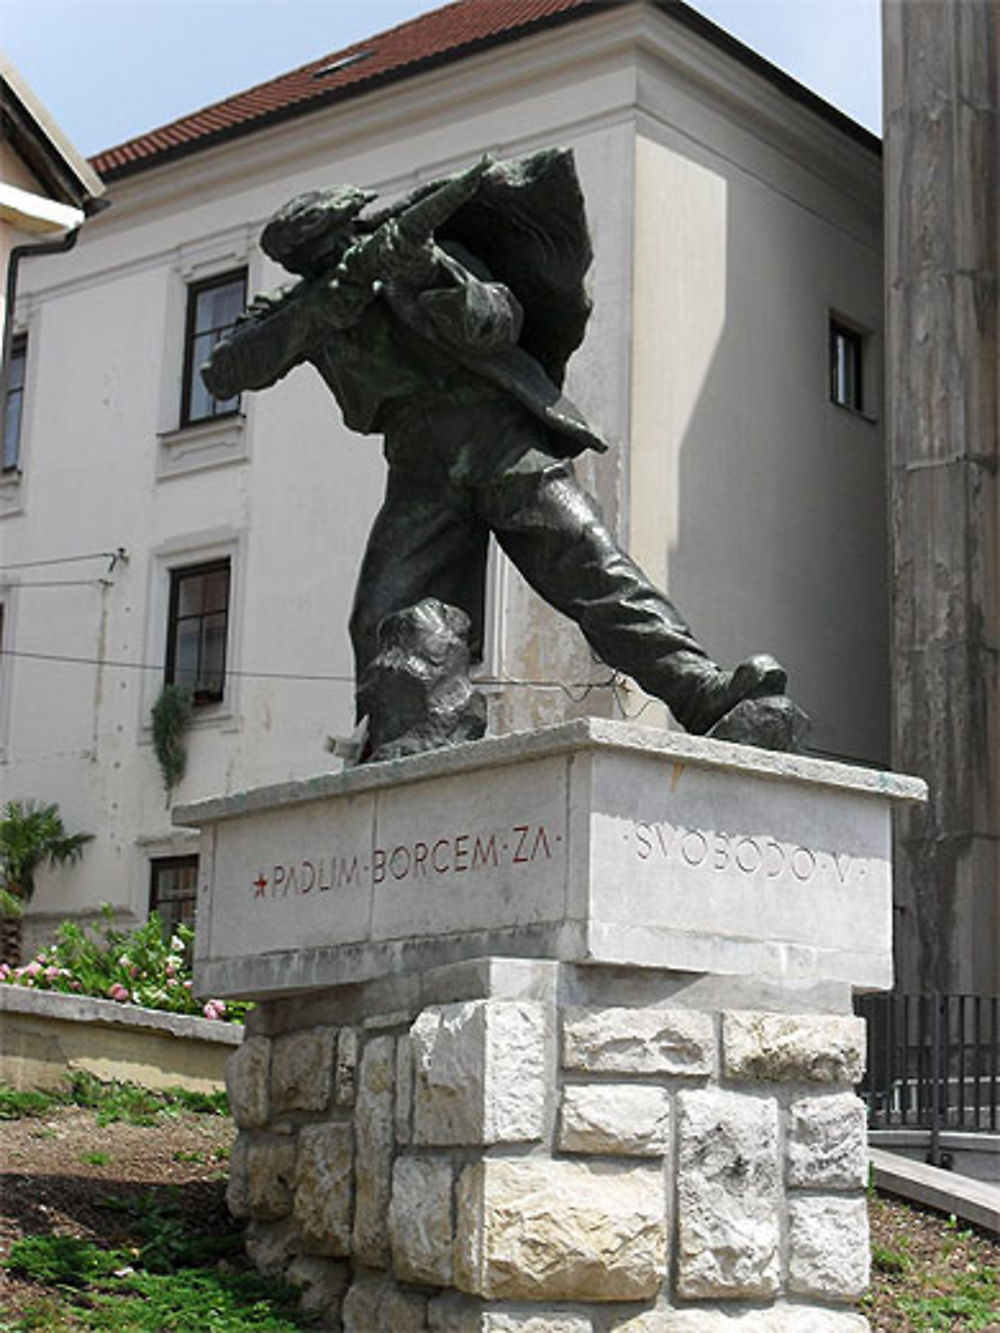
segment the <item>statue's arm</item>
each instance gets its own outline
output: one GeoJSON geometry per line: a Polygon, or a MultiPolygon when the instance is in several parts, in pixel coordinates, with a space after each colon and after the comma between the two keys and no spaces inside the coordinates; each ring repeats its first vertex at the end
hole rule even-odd
{"type": "Polygon", "coordinates": [[[490,280],[485,271],[480,275],[473,271],[477,261],[453,245],[448,251],[438,251],[438,264],[434,282],[419,293],[418,302],[438,337],[458,350],[485,353],[514,345],[518,342],[523,320],[522,308],[513,293],[503,284],[490,280]]]}
{"type": "Polygon", "coordinates": [[[374,296],[370,286],[335,277],[319,282],[302,283],[271,296],[258,296],[230,332],[215,345],[207,362],[201,368],[202,379],[211,393],[219,399],[231,398],[244,390],[267,389],[308,357],[329,333],[355,324],[374,296]]]}
{"type": "Polygon", "coordinates": [[[379,286],[391,304],[398,299],[419,313],[419,319],[431,337],[464,353],[486,353],[516,344],[523,320],[522,308],[513,294],[505,285],[491,280],[488,271],[463,248],[449,241],[441,248],[431,238],[415,243],[390,222],[379,235],[381,268],[384,278],[379,286]]]}

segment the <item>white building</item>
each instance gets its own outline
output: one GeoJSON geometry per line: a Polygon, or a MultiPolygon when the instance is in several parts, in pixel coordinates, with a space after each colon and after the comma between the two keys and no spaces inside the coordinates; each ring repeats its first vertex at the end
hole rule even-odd
{"type": "MultiPolygon", "coordinates": [[[[36,936],[60,917],[111,901],[124,917],[144,918],[152,892],[194,891],[197,838],[173,830],[151,741],[150,716],[186,615],[204,632],[203,692],[189,737],[188,772],[174,795],[183,801],[328,769],[327,737],[351,731],[353,688],[347,622],[356,568],[380,497],[384,470],[376,441],[350,435],[316,372],[301,367],[273,389],[214,411],[193,380],[192,320],[228,321],[246,293],[276,286],[284,277],[256,246],[261,226],[277,205],[304,188],[351,180],[390,197],[490,152],[503,158],[559,143],[575,150],[596,253],[589,280],[595,308],[585,343],[571,363],[567,391],[616,447],[580,467],[626,547],[670,592],[714,656],[727,665],[753,651],[772,650],[790,669],[793,693],[814,717],[813,745],[820,752],[878,764],[887,758],[888,705],[883,462],[880,426],[881,190],[878,141],[683,6],[646,1],[462,0],[95,158],[115,206],[87,228],[75,253],[25,268],[15,318],[29,341],[19,465],[2,483],[0,593],[5,609],[0,730],[5,795],[59,801],[67,826],[97,834],[81,864],[42,881],[27,926],[36,936]]],[[[666,711],[631,687],[611,688],[574,628],[544,607],[500,561],[491,576],[489,638],[482,670],[495,731],[592,711],[666,724],[666,711]]]]}

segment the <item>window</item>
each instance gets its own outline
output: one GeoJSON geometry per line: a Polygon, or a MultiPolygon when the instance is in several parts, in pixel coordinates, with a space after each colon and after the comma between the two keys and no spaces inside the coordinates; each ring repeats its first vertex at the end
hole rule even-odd
{"type": "Polygon", "coordinates": [[[224,693],[229,612],[230,568],[229,558],[171,570],[165,681],[189,688],[195,706],[221,702],[224,693]]]}
{"type": "Polygon", "coordinates": [[[832,403],[860,412],[864,410],[863,358],[864,350],[864,335],[856,329],[852,329],[835,319],[831,319],[829,337],[830,367],[830,395],[832,403]]]}
{"type": "Polygon", "coordinates": [[[153,859],[150,863],[149,913],[158,912],[163,923],[165,937],[170,938],[179,922],[194,926],[197,894],[198,855],[186,855],[153,859]]]}
{"type": "Polygon", "coordinates": [[[225,400],[215,399],[204,386],[199,371],[214,346],[233,325],[246,306],[246,269],[222,275],[189,286],[184,351],[183,390],[181,412],[181,427],[236,413],[240,406],[239,396],[225,400]]]}
{"type": "Polygon", "coordinates": [[[2,471],[6,473],[15,471],[19,468],[21,427],[27,353],[27,336],[22,334],[12,340],[7,368],[3,422],[3,448],[2,471]]]}

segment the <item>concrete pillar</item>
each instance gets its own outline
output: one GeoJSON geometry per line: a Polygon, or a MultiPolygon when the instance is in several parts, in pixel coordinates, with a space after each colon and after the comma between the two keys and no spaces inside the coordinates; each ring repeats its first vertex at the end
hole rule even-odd
{"type": "Polygon", "coordinates": [[[907,990],[1000,990],[1000,688],[1000,579],[998,575],[998,256],[1000,4],[995,0],[883,0],[885,103],[887,414],[893,586],[894,768],[923,776],[931,786],[930,804],[898,815],[898,982],[907,990]]]}

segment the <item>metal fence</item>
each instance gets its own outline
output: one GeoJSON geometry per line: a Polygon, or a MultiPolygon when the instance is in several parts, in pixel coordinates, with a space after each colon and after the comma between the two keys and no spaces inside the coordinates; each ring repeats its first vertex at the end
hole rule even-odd
{"type": "Polygon", "coordinates": [[[937,1136],[942,1130],[997,1131],[1000,1126],[1000,1096],[998,1084],[1000,1065],[1000,997],[973,995],[889,995],[859,996],[855,1010],[867,1020],[867,1072],[859,1091],[868,1104],[871,1129],[914,1127],[931,1131],[931,1160],[937,1155],[937,1136]]]}

